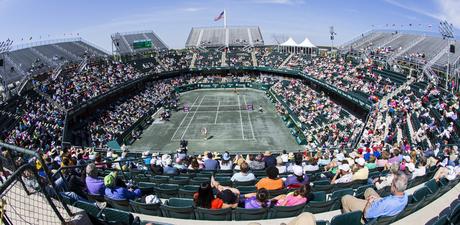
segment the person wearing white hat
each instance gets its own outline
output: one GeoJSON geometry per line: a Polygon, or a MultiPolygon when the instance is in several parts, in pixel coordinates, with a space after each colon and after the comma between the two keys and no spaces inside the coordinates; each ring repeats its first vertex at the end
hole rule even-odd
{"type": "Polygon", "coordinates": [[[223,170],[232,170],[233,168],[233,163],[231,159],[230,155],[228,151],[227,151],[222,155],[222,159],[220,160],[219,161],[220,165],[220,169],[223,170]]]}
{"type": "Polygon", "coordinates": [[[350,171],[350,166],[347,164],[343,164],[338,166],[338,171],[337,172],[331,181],[331,184],[346,183],[348,183],[352,181],[352,175],[350,171]]]}
{"type": "Polygon", "coordinates": [[[284,183],[286,188],[299,188],[299,187],[308,183],[309,183],[309,179],[308,175],[304,174],[303,169],[301,166],[295,166],[297,167],[293,167],[293,175],[291,175],[287,177],[284,183]]]}
{"type": "Polygon", "coordinates": [[[369,170],[365,165],[366,162],[365,162],[364,158],[358,158],[354,161],[356,162],[355,166],[359,169],[353,174],[352,178],[353,182],[355,180],[368,180],[369,170]]]}

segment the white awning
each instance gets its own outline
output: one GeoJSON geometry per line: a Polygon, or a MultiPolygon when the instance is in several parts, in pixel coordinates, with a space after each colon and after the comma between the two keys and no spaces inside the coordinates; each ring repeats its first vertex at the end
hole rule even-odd
{"type": "Polygon", "coordinates": [[[287,41],[279,45],[284,46],[298,46],[298,44],[290,37],[287,41]]]}
{"type": "Polygon", "coordinates": [[[299,44],[298,43],[298,47],[304,47],[315,48],[317,47],[313,44],[311,42],[308,38],[305,38],[304,41],[299,44]]]}

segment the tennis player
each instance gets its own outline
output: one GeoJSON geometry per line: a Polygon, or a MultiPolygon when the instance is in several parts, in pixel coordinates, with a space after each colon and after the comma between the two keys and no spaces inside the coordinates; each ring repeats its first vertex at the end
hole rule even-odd
{"type": "Polygon", "coordinates": [[[206,127],[202,127],[204,128],[201,128],[201,133],[204,137],[204,140],[207,140],[208,138],[208,131],[206,127]]]}

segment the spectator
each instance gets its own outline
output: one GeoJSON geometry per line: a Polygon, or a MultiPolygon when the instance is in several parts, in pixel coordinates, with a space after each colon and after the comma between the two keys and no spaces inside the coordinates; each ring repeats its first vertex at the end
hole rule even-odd
{"type": "Polygon", "coordinates": [[[390,172],[387,176],[375,178],[374,179],[372,182],[375,186],[377,190],[381,190],[383,188],[391,185],[394,177],[395,176],[398,174],[399,170],[399,164],[395,163],[390,166],[390,172]]]}
{"type": "Polygon", "coordinates": [[[214,171],[219,169],[219,162],[217,160],[213,159],[213,154],[210,152],[208,152],[207,155],[207,159],[204,160],[204,170],[212,170],[214,171]]]}
{"type": "Polygon", "coordinates": [[[308,175],[304,174],[303,171],[302,167],[299,166],[294,168],[293,175],[288,176],[285,181],[283,185],[289,189],[293,189],[298,188],[305,185],[309,183],[309,179],[308,175]]]}
{"type": "Polygon", "coordinates": [[[308,197],[310,194],[311,188],[309,183],[306,183],[299,188],[292,192],[286,195],[283,195],[276,197],[277,201],[276,206],[293,206],[303,204],[307,202],[308,201],[308,197]]]}
{"type": "Polygon", "coordinates": [[[272,155],[271,151],[265,151],[264,155],[264,159],[263,159],[265,164],[265,168],[270,167],[278,165],[277,164],[275,156],[272,155]]]}
{"type": "Polygon", "coordinates": [[[350,166],[347,164],[343,164],[338,166],[338,170],[339,170],[335,175],[331,181],[331,184],[346,183],[348,183],[352,181],[352,174],[350,171],[350,166]]]}
{"type": "Polygon", "coordinates": [[[253,173],[250,173],[249,170],[250,169],[248,163],[244,162],[240,165],[241,172],[236,173],[235,172],[231,178],[232,183],[233,182],[243,182],[252,181],[256,179],[253,173]]]}
{"type": "Polygon", "coordinates": [[[395,176],[392,182],[391,189],[392,195],[382,198],[372,188],[368,188],[365,192],[365,200],[354,197],[350,195],[347,195],[341,198],[342,206],[342,212],[349,212],[359,210],[363,211],[363,217],[369,220],[374,218],[378,218],[382,216],[394,216],[401,212],[406,207],[408,200],[408,196],[404,192],[406,189],[408,180],[406,175],[402,172],[398,172],[395,176]]]}
{"type": "MultiPolygon", "coordinates": [[[[262,170],[266,168],[265,166],[265,162],[263,162],[263,159],[262,154],[258,154],[255,158],[254,160],[249,160],[249,165],[252,170],[262,170]]],[[[250,158],[252,157],[251,155],[250,158]]]]}
{"type": "Polygon", "coordinates": [[[369,170],[365,165],[366,162],[365,162],[364,158],[359,158],[355,160],[356,164],[358,170],[352,175],[352,179],[353,181],[358,180],[368,180],[369,170]]]}
{"type": "Polygon", "coordinates": [[[230,157],[229,151],[228,153],[227,151],[223,154],[222,159],[220,162],[220,169],[223,170],[232,170],[233,168],[233,163],[230,157]]]}
{"type": "Polygon", "coordinates": [[[119,177],[113,177],[113,175],[107,175],[111,178],[107,179],[104,179],[106,188],[105,191],[105,196],[108,198],[116,200],[133,200],[137,198],[141,197],[141,191],[142,190],[138,189],[133,190],[132,188],[128,188],[124,181],[119,177]]]}
{"type": "Polygon", "coordinates": [[[199,207],[209,209],[218,209],[222,208],[223,203],[222,199],[218,198],[215,198],[212,187],[210,182],[203,182],[200,186],[198,190],[199,191],[194,194],[193,198],[196,206],[199,207]]]}
{"type": "MultiPolygon", "coordinates": [[[[254,195],[249,194],[245,196],[246,198],[244,201],[244,208],[251,209],[262,208],[266,208],[270,207],[271,203],[270,199],[270,195],[267,189],[263,188],[259,188],[261,189],[258,189],[256,194],[254,195]]],[[[268,167],[271,168],[275,168],[273,167],[268,167]]]]}
{"type": "Polygon", "coordinates": [[[105,188],[104,182],[102,179],[98,178],[98,171],[94,163],[91,163],[86,166],[86,175],[85,181],[88,193],[92,195],[98,195],[103,196],[105,192],[105,188]]]}
{"type": "Polygon", "coordinates": [[[278,169],[275,167],[268,167],[266,170],[267,176],[269,177],[262,178],[258,183],[257,181],[256,187],[257,189],[261,189],[263,188],[267,190],[275,190],[282,189],[283,187],[283,180],[278,177],[279,173],[278,169]]]}
{"type": "Polygon", "coordinates": [[[276,158],[276,168],[278,168],[280,174],[286,173],[287,171],[287,167],[283,162],[281,157],[279,156],[277,157],[276,158]]]}
{"type": "Polygon", "coordinates": [[[163,168],[163,174],[168,175],[177,175],[179,174],[179,170],[176,168],[172,166],[172,160],[171,158],[167,158],[165,162],[165,164],[163,168]]]}

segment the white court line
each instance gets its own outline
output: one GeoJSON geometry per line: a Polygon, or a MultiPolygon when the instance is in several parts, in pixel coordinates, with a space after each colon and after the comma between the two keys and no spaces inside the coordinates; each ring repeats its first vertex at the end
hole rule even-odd
{"type": "MultiPolygon", "coordinates": [[[[183,133],[181,137],[182,140],[185,135],[188,129],[196,114],[198,108],[197,108],[192,116],[192,117],[183,133]]],[[[201,104],[205,98],[207,96],[203,96],[201,100],[199,105],[201,105],[201,104]]]]}
{"type": "MultiPolygon", "coordinates": [[[[248,116],[248,118],[252,134],[254,140],[255,140],[255,136],[253,127],[252,122],[250,115],[249,110],[247,110],[248,116]]],[[[247,107],[247,103],[246,98],[247,97],[243,96],[245,106],[246,105],[247,107]]]]}
{"type": "MultiPolygon", "coordinates": [[[[173,139],[183,123],[188,115],[190,111],[188,111],[179,125],[176,129],[174,133],[171,138],[171,141],[173,141],[173,139]]],[[[195,105],[196,102],[199,98],[199,96],[198,96],[193,103],[192,106],[195,105]]]]}
{"type": "MultiPolygon", "coordinates": [[[[243,109],[239,110],[219,110],[219,113],[233,112],[246,111],[243,109]]],[[[202,111],[198,110],[197,113],[216,113],[216,110],[210,110],[210,111],[208,110],[204,111],[204,110],[202,111]]],[[[176,112],[179,113],[185,113],[183,112],[176,112]]]]}
{"type": "Polygon", "coordinates": [[[245,139],[244,134],[243,123],[241,109],[240,97],[238,94],[238,99],[239,111],[240,119],[241,127],[241,131],[243,139],[243,140],[245,139]]]}
{"type": "MultiPolygon", "coordinates": [[[[200,105],[198,106],[194,106],[197,107],[216,107],[216,105],[200,105]]],[[[222,104],[219,106],[224,107],[236,107],[239,105],[222,105],[222,104]]],[[[220,100],[219,102],[221,102],[220,100]]]]}
{"type": "Polygon", "coordinates": [[[218,103],[215,119],[214,124],[217,124],[218,112],[219,114],[220,100],[218,103]]]}
{"type": "MultiPolygon", "coordinates": [[[[208,141],[212,140],[221,141],[257,141],[254,139],[223,139],[211,138],[213,139],[209,139],[208,141]]],[[[203,142],[203,139],[187,139],[187,141],[196,141],[203,142]]],[[[180,141],[180,139],[174,139],[171,141],[180,141]]]]}

